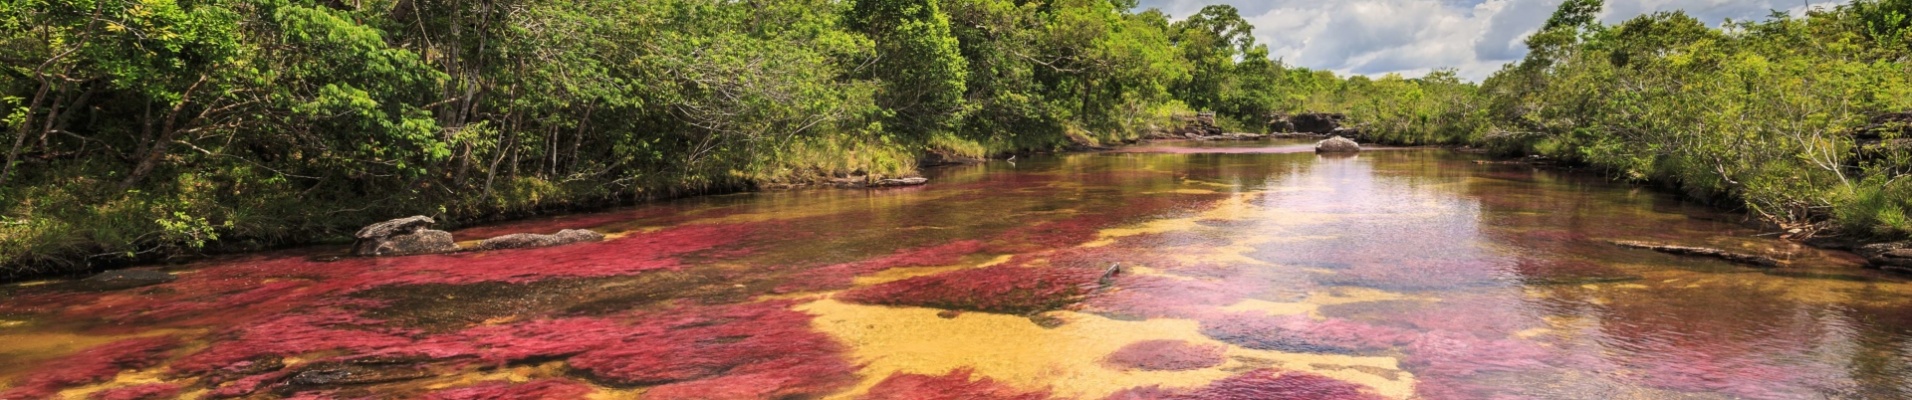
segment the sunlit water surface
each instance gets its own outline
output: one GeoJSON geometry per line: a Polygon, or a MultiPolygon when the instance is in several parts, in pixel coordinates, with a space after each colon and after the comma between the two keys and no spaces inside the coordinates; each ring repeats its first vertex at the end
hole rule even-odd
{"type": "Polygon", "coordinates": [[[1143,399],[1308,398],[1547,399],[1912,398],[1912,283],[1861,268],[1854,256],[1789,245],[1739,223],[1742,218],[1598,178],[1472,161],[1478,157],[1436,149],[1386,149],[1340,158],[1316,156],[1303,143],[1159,144],[1107,153],[1051,156],[934,170],[930,186],[883,190],[807,190],[706,197],[456,231],[460,241],[512,233],[589,227],[612,235],[606,242],[552,248],[379,259],[328,259],[339,247],[237,256],[164,269],[181,277],[172,283],[114,292],[77,291],[58,281],[0,286],[0,398],[424,397],[441,398],[1012,398],[1143,399]],[[1644,240],[1773,254],[1791,263],[1767,270],[1612,246],[1607,240],[1644,240]]]}

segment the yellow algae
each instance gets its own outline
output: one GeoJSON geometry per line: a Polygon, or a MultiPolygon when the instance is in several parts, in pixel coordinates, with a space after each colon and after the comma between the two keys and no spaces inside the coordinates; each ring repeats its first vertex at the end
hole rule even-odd
{"type": "Polygon", "coordinates": [[[857,286],[867,286],[897,281],[917,277],[937,274],[952,271],[993,266],[1005,263],[1013,259],[1014,255],[1000,255],[982,263],[973,265],[965,265],[961,264],[944,266],[906,267],[892,268],[872,273],[856,276],[853,280],[853,284],[857,286]]]}
{"type": "Polygon", "coordinates": [[[1514,333],[1514,337],[1525,339],[1529,339],[1553,332],[1553,330],[1548,328],[1540,328],[1532,328],[1520,331],[1514,333]]]}
{"type": "Polygon", "coordinates": [[[1115,239],[1132,236],[1190,230],[1200,227],[1195,218],[1177,218],[1173,219],[1159,219],[1146,222],[1133,227],[1104,229],[1098,232],[1099,240],[1083,244],[1081,247],[1099,247],[1113,244],[1115,239]]]}
{"type": "Polygon", "coordinates": [[[1329,290],[1312,293],[1304,302],[1324,306],[1370,302],[1406,300],[1423,301],[1439,301],[1435,298],[1422,296],[1415,296],[1376,289],[1360,287],[1345,286],[1329,288],[1329,290]]]}
{"type": "Polygon", "coordinates": [[[87,399],[95,393],[115,388],[166,382],[164,368],[149,368],[144,370],[118,373],[113,379],[103,382],[62,390],[56,395],[62,399],[87,399]]]}
{"type": "Polygon", "coordinates": [[[978,375],[1030,390],[1047,388],[1064,397],[1099,398],[1131,387],[1157,385],[1167,388],[1195,388],[1252,368],[1269,367],[1314,373],[1372,387],[1377,393],[1401,399],[1412,394],[1413,376],[1404,372],[1389,372],[1393,379],[1344,367],[1359,366],[1398,371],[1398,361],[1392,358],[1290,353],[1244,349],[1200,335],[1198,321],[1164,318],[1144,321],[1120,321],[1094,315],[1064,311],[1046,314],[1067,322],[1050,330],[1038,326],[1025,317],[983,313],[964,313],[952,318],[941,318],[937,309],[856,305],[827,299],[801,305],[796,309],[817,315],[811,325],[850,346],[854,362],[864,363],[862,383],[835,398],[851,398],[865,393],[877,383],[896,373],[940,375],[965,367],[978,375]],[[1203,345],[1226,346],[1229,362],[1213,368],[1184,371],[1130,371],[1113,369],[1103,364],[1102,358],[1127,345],[1148,340],[1180,340],[1203,345]]]}
{"type": "Polygon", "coordinates": [[[1233,184],[1229,184],[1193,179],[1183,179],[1183,184],[1224,188],[1234,188],[1239,187],[1239,185],[1233,184]]]}
{"type": "Polygon", "coordinates": [[[1221,308],[1225,311],[1237,312],[1256,311],[1278,316],[1285,315],[1312,314],[1319,308],[1319,304],[1305,303],[1280,303],[1257,299],[1249,299],[1221,308]]]}

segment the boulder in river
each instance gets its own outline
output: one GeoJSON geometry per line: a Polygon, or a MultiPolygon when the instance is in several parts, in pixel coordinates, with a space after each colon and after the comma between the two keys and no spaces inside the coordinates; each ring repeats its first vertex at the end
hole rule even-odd
{"type": "Polygon", "coordinates": [[[356,241],[352,253],[358,256],[395,256],[452,252],[459,249],[449,231],[425,229],[436,222],[432,219],[424,216],[414,216],[374,224],[363,228],[355,234],[356,241]]]}
{"type": "Polygon", "coordinates": [[[1359,144],[1352,140],[1337,136],[1322,141],[1318,143],[1315,149],[1316,153],[1357,153],[1361,151],[1359,144]]]}
{"type": "Polygon", "coordinates": [[[551,235],[522,233],[506,235],[483,240],[476,246],[480,250],[494,250],[523,248],[544,247],[589,242],[601,241],[605,239],[604,235],[594,231],[577,229],[567,229],[551,235]]]}
{"type": "Polygon", "coordinates": [[[77,281],[77,286],[86,290],[107,291],[128,289],[172,282],[177,279],[174,275],[162,271],[138,269],[131,270],[118,270],[105,272],[77,281]]]}
{"type": "Polygon", "coordinates": [[[1871,244],[1857,247],[1854,252],[1865,257],[1874,268],[1891,269],[1912,272],[1912,241],[1906,242],[1895,242],[1871,244]]]}

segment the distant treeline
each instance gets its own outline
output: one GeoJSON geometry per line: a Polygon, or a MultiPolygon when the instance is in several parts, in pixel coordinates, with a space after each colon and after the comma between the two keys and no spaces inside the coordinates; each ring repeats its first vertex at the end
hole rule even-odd
{"type": "Polygon", "coordinates": [[[1610,26],[1598,23],[1602,0],[1568,0],[1526,44],[1531,53],[1478,84],[1463,82],[1447,70],[1416,79],[1351,77],[1310,95],[1300,108],[1344,112],[1375,140],[1407,144],[1455,144],[1479,146],[1510,155],[1539,155],[1600,168],[1619,178],[1673,186],[1697,198],[1739,207],[1766,221],[1801,234],[1832,233],[1871,239],[1901,239],[1912,233],[1912,79],[1912,0],[1862,0],[1797,16],[1776,12],[1764,21],[1730,21],[1715,29],[1681,12],[1653,13],[1610,26]]]}
{"type": "Polygon", "coordinates": [[[1252,38],[1253,28],[1230,6],[1212,6],[1178,19],[1128,0],[327,0],[13,0],[0,5],[0,156],[0,275],[44,273],[214,250],[231,251],[338,239],[363,224],[402,215],[431,214],[453,224],[558,209],[851,176],[890,177],[912,174],[923,156],[968,157],[1121,142],[1172,124],[1174,114],[1212,110],[1230,130],[1261,130],[1272,115],[1308,111],[1344,112],[1384,142],[1488,145],[1506,152],[1540,154],[1597,165],[1626,178],[1670,182],[1705,197],[1741,200],[1755,212],[1785,223],[1836,221],[1856,231],[1893,237],[1912,230],[1905,216],[1912,190],[1906,151],[1858,151],[1854,133],[1880,112],[1912,110],[1910,0],[1866,0],[1819,13],[1711,28],[1679,13],[1649,15],[1615,27],[1597,24],[1599,1],[1572,0],[1528,43],[1534,53],[1477,85],[1444,70],[1417,79],[1345,77],[1283,65],[1252,38]]]}

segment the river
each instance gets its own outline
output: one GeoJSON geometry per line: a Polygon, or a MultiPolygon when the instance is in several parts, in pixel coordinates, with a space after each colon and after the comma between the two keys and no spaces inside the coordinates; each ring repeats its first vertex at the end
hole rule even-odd
{"type": "Polygon", "coordinates": [[[81,291],[62,281],[0,286],[0,398],[520,398],[1215,399],[1248,398],[1345,399],[1681,399],[1912,398],[1912,282],[1863,268],[1857,257],[1784,243],[1740,222],[1745,218],[1588,175],[1474,161],[1480,156],[1439,149],[1375,149],[1356,156],[1316,156],[1304,142],[1163,144],[933,169],[927,186],[877,190],[797,190],[700,197],[595,213],[516,222],[454,231],[461,242],[509,233],[588,228],[610,235],[605,242],[536,249],[372,259],[331,257],[344,249],[325,247],[233,256],[162,268],[179,276],[171,283],[116,291],[81,291]],[[1788,263],[1770,270],[1614,246],[1609,240],[1640,240],[1772,254],[1788,263]]]}

